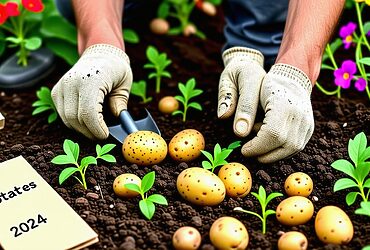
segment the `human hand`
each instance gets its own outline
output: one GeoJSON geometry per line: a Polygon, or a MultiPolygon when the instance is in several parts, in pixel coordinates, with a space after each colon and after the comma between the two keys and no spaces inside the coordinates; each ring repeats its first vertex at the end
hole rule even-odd
{"type": "Polygon", "coordinates": [[[106,139],[109,135],[108,127],[104,121],[102,113],[104,97],[109,94],[109,103],[111,110],[116,117],[121,111],[127,109],[127,104],[133,77],[128,56],[123,50],[108,44],[97,44],[87,48],[81,56],[77,63],[64,75],[52,89],[52,97],[59,115],[67,127],[72,128],[91,139],[106,139]]]}
{"type": "Polygon", "coordinates": [[[263,55],[259,51],[243,47],[234,47],[225,51],[222,56],[224,62],[225,68],[221,75],[219,83],[218,102],[218,117],[222,119],[230,117],[235,113],[234,123],[233,128],[236,135],[243,137],[247,136],[251,131],[254,123],[259,101],[259,96],[262,80],[266,73],[263,67],[263,55]]]}
{"type": "Polygon", "coordinates": [[[290,65],[280,63],[274,65],[266,75],[262,82],[260,96],[260,102],[265,113],[265,117],[263,123],[256,137],[245,144],[242,148],[242,154],[247,157],[258,156],[258,160],[263,163],[270,163],[290,156],[302,150],[305,146],[311,137],[314,129],[314,118],[310,99],[310,95],[312,88],[311,82],[305,73],[299,69],[290,65]]]}

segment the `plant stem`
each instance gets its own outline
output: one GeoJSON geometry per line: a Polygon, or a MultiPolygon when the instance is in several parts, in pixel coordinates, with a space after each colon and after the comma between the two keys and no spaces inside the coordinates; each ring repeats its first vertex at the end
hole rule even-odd
{"type": "Polygon", "coordinates": [[[257,217],[261,220],[262,224],[262,233],[265,234],[266,232],[266,227],[264,218],[257,213],[250,211],[242,209],[238,210],[239,211],[245,212],[245,213],[253,215],[257,217]]]}
{"type": "Polygon", "coordinates": [[[156,84],[156,93],[160,93],[160,89],[161,79],[160,72],[157,71],[156,84]]]}
{"type": "Polygon", "coordinates": [[[315,85],[321,92],[322,92],[326,95],[333,95],[337,94],[339,86],[338,86],[336,90],[332,91],[328,91],[321,86],[317,81],[315,85]]]}
{"type": "Polygon", "coordinates": [[[370,46],[367,40],[366,35],[364,32],[363,26],[362,15],[362,9],[360,9],[360,6],[358,2],[355,2],[356,11],[358,19],[360,31],[361,33],[361,35],[364,41],[364,43],[370,51],[370,46]]]}
{"type": "Polygon", "coordinates": [[[184,123],[186,121],[187,111],[188,107],[187,106],[187,100],[184,105],[183,120],[184,123]]]}

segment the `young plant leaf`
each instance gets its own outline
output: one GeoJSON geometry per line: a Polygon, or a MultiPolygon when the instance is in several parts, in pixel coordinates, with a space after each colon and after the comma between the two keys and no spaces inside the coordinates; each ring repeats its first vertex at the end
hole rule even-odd
{"type": "Polygon", "coordinates": [[[205,169],[212,169],[212,166],[210,162],[206,161],[202,161],[202,167],[205,169]]]}
{"type": "Polygon", "coordinates": [[[116,162],[116,160],[114,156],[110,154],[106,154],[99,157],[99,159],[101,159],[107,162],[114,163],[116,162]]]}
{"type": "Polygon", "coordinates": [[[41,38],[37,37],[30,37],[32,38],[25,39],[25,48],[31,51],[39,49],[41,46],[42,42],[41,38]]]}
{"type": "Polygon", "coordinates": [[[123,31],[123,35],[125,42],[126,42],[134,44],[139,43],[140,39],[138,35],[134,30],[130,29],[124,29],[123,31]]]}
{"type": "Polygon", "coordinates": [[[355,214],[370,216],[370,201],[362,201],[360,204],[361,208],[359,208],[355,210],[355,214]]]}
{"type": "Polygon", "coordinates": [[[200,104],[196,102],[192,102],[190,103],[189,103],[188,107],[191,107],[198,110],[202,111],[202,108],[200,104]]]}
{"type": "Polygon", "coordinates": [[[355,179],[355,170],[352,164],[348,161],[343,159],[339,159],[332,163],[331,166],[335,169],[344,173],[355,179]]]}
{"type": "Polygon", "coordinates": [[[99,153],[96,154],[99,156],[101,156],[108,153],[109,152],[117,145],[113,144],[107,144],[105,145],[101,148],[101,149],[99,153]]]}
{"type": "Polygon", "coordinates": [[[154,203],[156,203],[162,205],[168,205],[168,203],[165,197],[159,194],[155,194],[151,195],[146,199],[154,203]]]}
{"type": "Polygon", "coordinates": [[[140,188],[137,184],[132,183],[128,183],[124,185],[126,188],[132,191],[134,191],[138,193],[141,193],[141,189],[140,188]]]}
{"type": "Polygon", "coordinates": [[[346,197],[346,202],[348,206],[350,206],[355,202],[356,198],[359,193],[357,192],[351,192],[347,194],[346,197]]]}
{"type": "Polygon", "coordinates": [[[354,139],[350,139],[349,141],[348,148],[348,152],[351,159],[355,164],[356,166],[360,163],[359,160],[363,152],[366,149],[367,141],[366,135],[362,132],[358,134],[357,134],[354,139]]]}
{"type": "Polygon", "coordinates": [[[268,195],[265,202],[266,203],[266,207],[268,203],[272,200],[278,197],[280,197],[284,195],[280,193],[272,193],[268,195]]]}
{"type": "Polygon", "coordinates": [[[141,187],[143,193],[145,193],[152,188],[153,184],[154,184],[155,176],[155,172],[153,171],[147,174],[142,178],[141,187]]]}
{"type": "Polygon", "coordinates": [[[140,200],[139,205],[141,211],[146,218],[150,220],[153,216],[155,212],[155,206],[153,202],[146,199],[147,200],[140,200]]]}
{"type": "Polygon", "coordinates": [[[228,146],[227,150],[228,149],[232,149],[232,150],[237,148],[241,146],[241,141],[236,141],[232,143],[228,146]]]}
{"type": "Polygon", "coordinates": [[[59,183],[60,185],[72,175],[76,172],[80,170],[79,169],[75,167],[69,167],[67,168],[66,168],[60,173],[59,178],[59,183]]]}
{"type": "Polygon", "coordinates": [[[96,166],[97,162],[97,161],[95,157],[91,156],[88,156],[84,157],[81,161],[80,168],[82,169],[86,167],[91,164],[95,164],[96,166]]]}
{"type": "Polygon", "coordinates": [[[59,155],[55,157],[50,161],[54,164],[60,165],[67,164],[72,164],[76,163],[74,158],[72,156],[64,155],[59,155]]]}
{"type": "Polygon", "coordinates": [[[352,179],[347,178],[343,178],[338,180],[337,180],[334,185],[334,192],[345,189],[353,187],[357,187],[357,183],[352,180],[352,179]]]}

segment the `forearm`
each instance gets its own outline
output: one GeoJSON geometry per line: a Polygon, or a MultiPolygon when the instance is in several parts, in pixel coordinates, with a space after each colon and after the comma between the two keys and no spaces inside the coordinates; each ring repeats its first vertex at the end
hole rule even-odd
{"type": "Polygon", "coordinates": [[[124,44],[122,34],[122,20],[124,0],[106,0],[102,1],[82,0],[72,0],[72,2],[74,9],[78,31],[78,50],[80,54],[88,47],[95,44],[102,43],[113,45],[124,50],[124,44]]]}
{"type": "Polygon", "coordinates": [[[289,4],[289,9],[282,42],[277,58],[276,63],[282,63],[289,64],[298,68],[307,74],[313,84],[315,83],[319,74],[322,56],[326,45],[339,18],[343,8],[345,0],[320,0],[308,1],[292,0],[289,4]]]}

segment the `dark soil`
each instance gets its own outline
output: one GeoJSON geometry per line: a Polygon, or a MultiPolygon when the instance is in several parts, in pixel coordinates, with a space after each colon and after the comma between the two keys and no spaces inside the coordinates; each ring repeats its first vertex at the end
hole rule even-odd
{"type": "MultiPolygon", "coordinates": [[[[293,172],[302,171],[310,175],[314,181],[314,190],[309,198],[316,196],[318,200],[314,201],[315,213],[324,205],[335,205],[341,207],[350,217],[354,225],[355,236],[347,246],[332,246],[321,243],[315,235],[313,218],[305,225],[293,227],[283,226],[272,216],[268,219],[267,234],[262,235],[260,221],[254,217],[234,212],[233,208],[238,206],[258,212],[260,208],[253,195],[237,199],[227,198],[217,207],[199,207],[188,203],[180,197],[176,189],[176,178],[181,171],[189,167],[200,167],[203,156],[190,163],[178,163],[168,157],[159,165],[144,167],[128,164],[124,159],[119,145],[112,151],[118,162],[113,164],[99,162],[98,166],[91,166],[88,172],[88,190],[84,190],[73,178],[65,182],[61,187],[58,183],[58,176],[62,168],[49,163],[54,156],[63,153],[62,148],[63,141],[67,138],[80,143],[82,156],[95,154],[95,143],[65,127],[60,120],[48,126],[46,115],[32,116],[32,104],[36,99],[35,92],[42,84],[52,87],[69,67],[58,60],[58,70],[46,81],[33,88],[18,92],[0,91],[0,110],[6,118],[6,128],[0,131],[0,162],[22,155],[45,179],[86,221],[99,235],[100,242],[87,249],[171,249],[171,237],[177,228],[188,225],[197,228],[202,236],[201,249],[213,249],[208,236],[210,226],[218,218],[225,215],[237,217],[246,225],[250,236],[249,249],[276,249],[279,231],[297,230],[303,232],[309,240],[309,249],[359,249],[363,246],[370,245],[370,218],[353,214],[359,205],[359,201],[350,207],[345,204],[345,191],[333,193],[334,182],[343,175],[329,166],[333,161],[340,158],[347,158],[347,141],[363,130],[370,141],[370,113],[369,102],[363,95],[351,90],[341,99],[324,96],[315,89],[312,97],[315,119],[315,131],[310,141],[304,150],[292,158],[266,165],[258,163],[255,159],[245,159],[237,149],[231,156],[228,161],[236,161],[246,165],[251,172],[253,180],[252,191],[256,191],[261,184],[269,193],[273,191],[284,193],[283,186],[286,177],[293,172]],[[168,207],[157,205],[157,211],[151,221],[145,220],[138,207],[139,198],[128,200],[119,198],[113,193],[112,184],[116,176],[125,173],[134,173],[141,177],[151,170],[156,171],[156,181],[151,192],[163,194],[169,201],[168,207]],[[101,187],[101,192],[96,187],[101,187]]],[[[141,38],[140,45],[127,45],[127,52],[131,59],[135,80],[146,79],[147,72],[142,66],[146,63],[145,50],[148,44],[157,46],[160,51],[165,51],[173,62],[170,70],[173,76],[171,80],[165,79],[160,96],[154,94],[154,82],[149,80],[149,96],[153,96],[154,100],[146,106],[156,121],[162,133],[163,138],[168,142],[178,132],[187,128],[197,129],[204,135],[206,142],[206,150],[212,150],[216,142],[224,146],[238,139],[232,132],[232,121],[219,121],[216,114],[218,81],[222,68],[220,52],[223,43],[222,28],[222,14],[212,18],[200,15],[196,23],[208,36],[209,40],[203,40],[193,37],[161,37],[150,34],[144,25],[137,27],[141,38]],[[180,116],[165,116],[157,111],[158,100],[163,96],[178,94],[177,82],[186,82],[190,77],[195,77],[197,84],[205,92],[198,99],[205,109],[201,112],[190,110],[187,123],[182,123],[180,116]]],[[[131,96],[129,106],[136,110],[142,108],[138,98],[131,96]]],[[[332,85],[332,78],[330,74],[321,76],[321,82],[328,87],[332,85]]],[[[274,209],[282,199],[278,198],[270,204],[274,209]]],[[[98,143],[118,143],[110,137],[107,141],[98,143]]],[[[252,135],[242,141],[250,139],[252,135]]]]}

